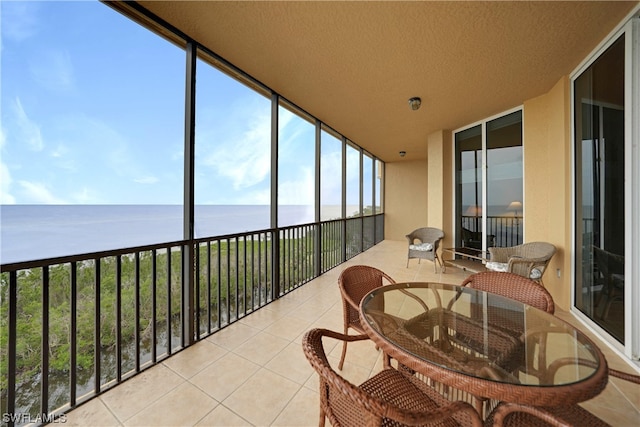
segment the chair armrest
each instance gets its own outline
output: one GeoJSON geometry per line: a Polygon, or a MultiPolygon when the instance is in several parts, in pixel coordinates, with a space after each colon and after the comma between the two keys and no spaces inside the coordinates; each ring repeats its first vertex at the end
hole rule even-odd
{"type": "Polygon", "coordinates": [[[515,413],[525,413],[535,417],[553,427],[572,427],[572,425],[565,422],[554,414],[542,407],[536,407],[512,403],[502,402],[494,409],[487,420],[486,425],[491,425],[500,427],[504,425],[508,416],[515,413]]]}
{"type": "Polygon", "coordinates": [[[542,274],[543,273],[549,258],[544,257],[540,258],[525,258],[518,256],[514,255],[508,258],[508,267],[506,271],[521,275],[525,277],[530,277],[534,268],[538,268],[542,274]]]}
{"type": "Polygon", "coordinates": [[[620,371],[613,369],[609,369],[609,375],[615,377],[631,382],[636,384],[640,384],[640,376],[620,371]]]}

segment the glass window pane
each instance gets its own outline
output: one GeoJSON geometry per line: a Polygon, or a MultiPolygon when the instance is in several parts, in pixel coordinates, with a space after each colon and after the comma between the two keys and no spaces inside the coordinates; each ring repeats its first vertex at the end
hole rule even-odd
{"type": "Polygon", "coordinates": [[[290,109],[279,106],[278,169],[278,226],[284,226],[315,222],[315,125],[294,113],[290,109]]]}
{"type": "Polygon", "coordinates": [[[377,159],[375,161],[375,171],[376,175],[375,184],[375,212],[373,212],[377,214],[383,212],[383,203],[382,196],[383,192],[382,187],[384,175],[384,163],[377,159]]]}
{"type": "Polygon", "coordinates": [[[181,239],[182,235],[184,108],[185,51],[99,2],[2,2],[2,151],[0,203],[4,204],[2,212],[2,261],[7,262],[90,252],[181,239]]]}
{"type": "Polygon", "coordinates": [[[271,130],[271,102],[269,98],[213,67],[202,59],[197,60],[195,151],[195,237],[206,237],[270,228],[271,130]]]}
{"type": "Polygon", "coordinates": [[[320,173],[321,181],[320,185],[321,213],[321,221],[325,221],[334,219],[341,218],[342,214],[341,208],[342,204],[342,141],[331,133],[323,129],[321,133],[321,169],[320,173]]]}
{"type": "Polygon", "coordinates": [[[625,319],[625,226],[624,215],[625,209],[624,190],[625,184],[624,95],[625,39],[623,35],[574,81],[575,157],[576,255],[575,306],[620,342],[624,344],[625,319]]]}
{"type": "Polygon", "coordinates": [[[373,206],[373,163],[374,165],[373,159],[371,156],[365,153],[363,157],[363,215],[371,215],[374,213],[373,206]]]}
{"type": "Polygon", "coordinates": [[[487,245],[503,247],[514,246],[523,243],[523,162],[522,139],[522,114],[520,110],[510,114],[488,122],[486,127],[487,165],[487,245]]]}
{"type": "Polygon", "coordinates": [[[460,218],[456,224],[456,246],[463,246],[482,249],[482,202],[483,198],[482,175],[482,143],[481,126],[479,125],[455,134],[456,156],[455,162],[456,166],[456,218],[460,218]]]}
{"type": "Polygon", "coordinates": [[[360,207],[360,196],[361,192],[360,183],[360,151],[349,144],[347,144],[346,155],[347,162],[346,169],[346,201],[347,217],[361,216],[360,207]]]}

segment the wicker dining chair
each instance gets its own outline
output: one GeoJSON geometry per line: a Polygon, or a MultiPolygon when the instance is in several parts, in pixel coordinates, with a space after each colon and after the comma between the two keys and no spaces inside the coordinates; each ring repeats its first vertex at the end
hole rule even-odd
{"type": "Polygon", "coordinates": [[[519,245],[508,247],[492,247],[488,248],[490,259],[486,266],[488,270],[514,273],[537,281],[542,283],[542,277],[551,259],[556,252],[556,248],[553,244],[545,242],[530,242],[519,245]]]}
{"type": "MultiPolygon", "coordinates": [[[[516,300],[551,314],[555,313],[555,306],[552,296],[540,283],[514,273],[487,271],[474,274],[465,279],[460,285],[516,300]]],[[[525,359],[521,363],[526,367],[529,374],[540,377],[547,375],[546,370],[546,349],[547,339],[543,333],[534,337],[532,343],[526,347],[525,359]],[[535,357],[537,362],[536,367],[526,361],[533,362],[535,357]],[[538,351],[536,359],[536,347],[538,351]]],[[[524,318],[522,313],[514,313],[494,307],[487,313],[489,320],[493,325],[502,326],[504,330],[510,332],[513,336],[523,339],[522,334],[524,330],[524,318]]]]}
{"type": "MultiPolygon", "coordinates": [[[[560,405],[552,407],[538,407],[504,402],[500,402],[487,418],[486,424],[501,427],[518,427],[522,426],[541,427],[566,427],[570,426],[591,427],[611,427],[608,423],[577,404],[567,405],[560,405]]],[[[628,381],[636,384],[640,384],[640,376],[612,369],[608,369],[608,375],[628,381]]],[[[588,365],[593,363],[586,361],[584,363],[588,365]]]]}
{"type": "Polygon", "coordinates": [[[519,301],[551,314],[555,313],[555,305],[551,294],[540,284],[533,280],[514,273],[489,271],[474,274],[466,278],[461,285],[487,292],[500,295],[511,299],[519,301]]]}
{"type": "Polygon", "coordinates": [[[444,232],[440,229],[432,227],[424,227],[414,230],[406,236],[408,243],[408,247],[407,268],[409,265],[409,260],[416,258],[420,261],[420,259],[426,259],[432,261],[434,264],[434,271],[437,272],[438,263],[442,270],[443,264],[438,254],[438,249],[441,241],[444,237],[444,232]]]}
{"type": "Polygon", "coordinates": [[[352,342],[369,339],[367,335],[345,335],[325,329],[313,329],[305,333],[302,342],[304,354],[314,369],[319,375],[319,387],[320,403],[319,426],[325,426],[325,416],[334,427],[341,426],[482,426],[483,422],[473,407],[465,402],[448,400],[423,381],[407,373],[391,368],[386,368],[359,385],[355,385],[344,378],[332,369],[323,346],[323,337],[352,342]]]}
{"type": "MultiPolygon", "coordinates": [[[[396,283],[391,277],[382,271],[374,267],[365,265],[356,265],[349,267],[342,271],[338,279],[338,283],[342,298],[344,325],[344,335],[348,334],[348,329],[352,328],[360,334],[364,334],[364,330],[360,323],[359,306],[362,299],[366,294],[372,290],[382,286],[386,283],[391,284],[396,283]]],[[[343,341],[343,346],[342,353],[338,368],[342,371],[347,348],[347,341],[343,341]]],[[[385,366],[389,365],[389,358],[385,355],[385,366]]]]}

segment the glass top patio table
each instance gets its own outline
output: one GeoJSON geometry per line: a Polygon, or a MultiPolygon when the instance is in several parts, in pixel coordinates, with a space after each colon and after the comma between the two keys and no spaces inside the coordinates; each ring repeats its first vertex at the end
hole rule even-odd
{"type": "Polygon", "coordinates": [[[403,365],[433,380],[480,397],[537,406],[565,405],[588,400],[601,392],[607,383],[608,369],[605,359],[598,347],[583,333],[555,316],[517,301],[470,288],[438,283],[398,283],[377,288],[366,295],[361,301],[360,310],[361,323],[367,334],[382,350],[403,365]]]}

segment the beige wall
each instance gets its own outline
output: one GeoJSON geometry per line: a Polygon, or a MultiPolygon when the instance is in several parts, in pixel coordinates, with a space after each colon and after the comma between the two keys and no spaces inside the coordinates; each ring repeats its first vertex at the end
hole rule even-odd
{"type": "Polygon", "coordinates": [[[445,207],[443,203],[444,185],[444,148],[443,144],[445,139],[443,131],[439,131],[428,136],[427,141],[427,174],[428,178],[427,207],[427,226],[444,229],[444,225],[445,207]]]}
{"type": "MultiPolygon", "coordinates": [[[[545,285],[560,308],[569,309],[571,292],[570,250],[571,246],[571,185],[570,82],[568,77],[564,77],[547,93],[527,101],[523,104],[524,168],[525,241],[546,241],[554,244],[558,249],[544,277],[545,285]]],[[[428,161],[395,162],[386,164],[385,189],[385,238],[392,240],[402,240],[409,231],[422,226],[433,226],[441,228],[446,232],[443,247],[453,246],[453,198],[454,194],[452,165],[453,147],[451,131],[440,131],[429,135],[427,142],[428,161]]]]}
{"type": "Polygon", "coordinates": [[[525,216],[524,231],[525,241],[546,241],[554,244],[558,250],[552,259],[544,278],[545,285],[552,295],[556,304],[563,309],[570,309],[571,285],[570,254],[571,246],[571,201],[570,116],[570,83],[568,77],[564,77],[547,93],[524,103],[524,180],[525,216]]]}
{"type": "Polygon", "coordinates": [[[393,162],[385,164],[385,239],[406,241],[405,235],[417,228],[427,226],[427,192],[428,184],[427,161],[407,161],[405,162],[393,162]]]}

